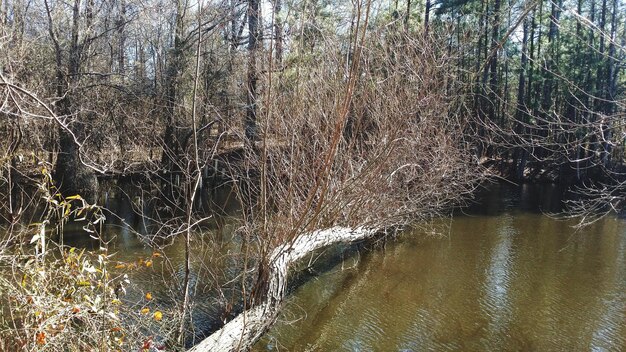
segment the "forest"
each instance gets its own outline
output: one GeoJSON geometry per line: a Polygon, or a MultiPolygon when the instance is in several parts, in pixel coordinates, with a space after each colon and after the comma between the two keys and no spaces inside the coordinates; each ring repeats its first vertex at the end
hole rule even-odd
{"type": "Polygon", "coordinates": [[[622,213],[626,194],[626,3],[621,0],[348,0],[0,0],[0,329],[0,351],[170,350],[233,351],[249,349],[275,322],[289,290],[289,277],[313,253],[332,245],[364,241],[378,243],[414,226],[422,226],[468,202],[485,182],[556,183],[567,186],[574,195],[563,214],[582,228],[612,213],[622,213]],[[150,293],[134,296],[124,292],[138,289],[128,276],[131,270],[159,270],[156,279],[169,289],[168,303],[151,310],[144,303],[153,299],[150,293]],[[127,227],[151,252],[136,263],[119,262],[108,229],[113,224],[127,227]],[[215,323],[199,332],[193,323],[200,291],[212,293],[215,323]],[[122,194],[143,223],[134,225],[107,205],[108,194],[122,194]],[[226,242],[236,250],[210,258],[197,257],[192,250],[197,247],[224,248],[226,242]],[[64,240],[76,227],[96,245],[82,248],[64,240]],[[227,189],[238,208],[234,218],[216,198],[227,189]],[[182,243],[176,264],[164,253],[172,243],[182,243]],[[226,224],[235,227],[228,239],[208,229],[226,224]],[[212,265],[213,261],[227,262],[226,269],[212,265]]]}

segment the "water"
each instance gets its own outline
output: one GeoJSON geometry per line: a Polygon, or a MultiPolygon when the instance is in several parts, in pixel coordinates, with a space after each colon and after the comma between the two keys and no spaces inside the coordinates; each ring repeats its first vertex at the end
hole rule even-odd
{"type": "MultiPolygon", "coordinates": [[[[298,284],[289,299],[279,322],[255,347],[256,351],[276,350],[283,351],[499,351],[503,350],[552,351],[626,351],[626,220],[609,217],[579,232],[574,232],[571,222],[555,221],[542,213],[560,211],[560,189],[551,185],[518,187],[495,185],[480,195],[481,204],[459,212],[451,219],[440,219],[435,225],[440,234],[432,235],[429,231],[417,230],[387,244],[385,248],[354,253],[355,247],[333,251],[329,259],[345,256],[347,261],[329,261],[318,265],[322,272],[319,276],[292,277],[298,284]]],[[[218,223],[208,223],[192,237],[192,279],[194,332],[197,339],[217,327],[228,302],[236,305],[239,300],[240,281],[222,295],[214,289],[218,276],[223,284],[242,270],[241,242],[231,235],[238,222],[227,218],[218,223]]],[[[130,263],[153,258],[153,267],[126,270],[132,281],[124,302],[141,302],[146,292],[152,292],[156,306],[175,309],[184,270],[184,244],[181,238],[149,247],[122,223],[113,221],[105,230],[115,262],[130,263]],[[152,258],[154,251],[161,253],[162,257],[152,258]]],[[[109,197],[107,205],[136,230],[151,225],[133,212],[126,197],[109,197]]],[[[67,230],[65,244],[96,249],[99,244],[83,232],[67,230]]],[[[236,206],[229,206],[229,192],[220,192],[216,199],[227,212],[236,215],[236,206]]]]}
{"type": "Polygon", "coordinates": [[[420,351],[425,350],[448,351],[619,351],[626,350],[626,221],[611,216],[577,233],[571,228],[572,222],[557,221],[541,213],[560,210],[559,189],[551,186],[516,187],[496,186],[482,196],[484,203],[437,225],[444,235],[432,236],[419,230],[409,234],[379,250],[367,252],[302,285],[289,299],[279,321],[255,347],[255,351],[420,351]]]}
{"type": "MultiPolygon", "coordinates": [[[[108,268],[114,285],[122,284],[124,274],[129,280],[120,296],[124,309],[136,312],[147,306],[152,310],[163,311],[165,321],[180,313],[185,272],[185,242],[183,236],[171,236],[165,239],[152,236],[151,231],[159,230],[165,236],[174,231],[181,232],[183,217],[174,222],[172,218],[160,215],[147,200],[151,195],[132,184],[122,183],[104,189],[101,201],[105,208],[106,222],[102,229],[100,239],[96,239],[83,230],[84,221],[69,221],[65,224],[62,237],[54,234],[53,239],[67,246],[97,251],[105,247],[111,259],[108,268]],[[152,298],[149,302],[145,298],[148,292],[152,298]]],[[[241,279],[235,280],[243,270],[242,239],[233,232],[240,224],[240,211],[233,189],[226,185],[214,190],[203,189],[195,205],[195,209],[200,209],[198,216],[207,217],[206,221],[195,227],[191,237],[191,270],[189,291],[192,296],[193,309],[192,314],[193,328],[188,335],[188,345],[195,338],[200,338],[220,327],[222,319],[232,316],[241,302],[241,279]]],[[[141,327],[147,336],[159,334],[162,325],[143,322],[141,327]]],[[[23,224],[40,221],[41,209],[29,209],[23,224]]],[[[2,318],[2,304],[0,300],[0,322],[2,318]]],[[[247,264],[253,266],[252,260],[247,264]]]]}

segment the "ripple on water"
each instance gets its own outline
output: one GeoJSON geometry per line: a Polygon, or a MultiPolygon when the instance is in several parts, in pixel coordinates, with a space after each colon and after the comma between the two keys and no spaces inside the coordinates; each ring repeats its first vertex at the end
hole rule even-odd
{"type": "MultiPolygon", "coordinates": [[[[449,238],[390,243],[385,250],[365,255],[357,269],[347,274],[335,271],[330,282],[323,275],[315,285],[304,284],[295,296],[306,296],[336,280],[341,288],[324,295],[324,309],[319,309],[320,303],[309,300],[298,301],[302,311],[307,311],[307,318],[288,329],[299,333],[281,337],[280,331],[287,331],[285,327],[277,326],[268,335],[278,336],[283,350],[300,351],[307,346],[316,351],[498,351],[505,350],[566,351],[599,350],[626,351],[626,221],[607,218],[573,236],[568,223],[561,223],[536,212],[513,211],[491,215],[461,216],[454,218],[449,238]]],[[[269,346],[267,342],[261,342],[262,350],[269,346]]],[[[517,201],[505,199],[505,203],[517,201]]]]}

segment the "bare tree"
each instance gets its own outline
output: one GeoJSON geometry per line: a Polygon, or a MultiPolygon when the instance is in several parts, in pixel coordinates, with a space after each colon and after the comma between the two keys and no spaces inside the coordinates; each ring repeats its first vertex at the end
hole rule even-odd
{"type": "Polygon", "coordinates": [[[444,68],[448,58],[436,40],[383,30],[368,34],[369,4],[356,8],[358,33],[351,67],[345,72],[344,53],[336,50],[336,41],[326,38],[328,56],[301,70],[301,81],[292,83],[294,88],[274,91],[266,109],[275,112],[263,116],[263,135],[255,169],[263,170],[258,181],[246,181],[259,212],[246,224],[246,232],[256,240],[259,258],[250,300],[246,310],[197,346],[192,351],[227,351],[244,350],[253,344],[274,321],[285,296],[290,267],[320,248],[333,244],[392,234],[419,220],[427,219],[469,196],[483,175],[476,161],[470,157],[469,145],[462,140],[463,119],[454,112],[459,101],[440,89],[441,81],[455,87],[454,79],[444,68]],[[392,48],[402,48],[400,52],[389,53],[392,48]]]}

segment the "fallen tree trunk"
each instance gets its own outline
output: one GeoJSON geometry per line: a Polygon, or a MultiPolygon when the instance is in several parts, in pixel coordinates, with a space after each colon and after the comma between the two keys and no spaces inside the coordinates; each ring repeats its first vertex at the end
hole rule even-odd
{"type": "Polygon", "coordinates": [[[270,259],[269,285],[267,294],[261,303],[243,312],[211,335],[189,350],[191,352],[239,351],[249,349],[264,333],[275,322],[286,294],[288,271],[291,265],[315,251],[330,245],[351,242],[371,237],[377,233],[377,229],[361,228],[335,227],[323,230],[319,230],[296,237],[293,241],[284,244],[273,250],[270,259]]]}

